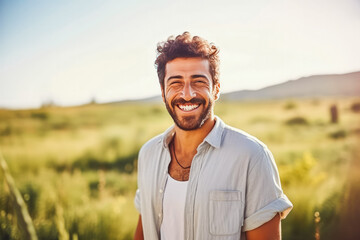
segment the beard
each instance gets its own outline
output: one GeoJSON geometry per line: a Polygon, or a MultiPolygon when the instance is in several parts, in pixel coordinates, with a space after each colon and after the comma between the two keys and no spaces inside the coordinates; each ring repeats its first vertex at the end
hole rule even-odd
{"type": "Polygon", "coordinates": [[[204,99],[200,98],[194,98],[189,101],[185,101],[185,100],[181,98],[179,99],[174,99],[171,103],[171,108],[167,100],[165,98],[165,103],[167,110],[174,121],[175,124],[181,129],[187,131],[195,130],[201,128],[206,121],[207,120],[208,120],[211,115],[211,110],[213,105],[213,101],[210,97],[210,100],[207,106],[205,107],[206,102],[204,99]],[[176,114],[175,109],[176,108],[178,104],[185,104],[187,103],[195,104],[199,104],[203,105],[203,111],[198,115],[180,117],[176,114]]]}

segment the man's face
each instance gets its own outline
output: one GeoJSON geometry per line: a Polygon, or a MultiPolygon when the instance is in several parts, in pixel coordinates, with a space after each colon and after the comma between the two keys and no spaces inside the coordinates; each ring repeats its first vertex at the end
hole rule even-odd
{"type": "Polygon", "coordinates": [[[166,63],[164,82],[164,88],[162,89],[163,99],[166,105],[168,111],[177,126],[181,129],[189,131],[200,128],[213,114],[213,104],[217,97],[219,90],[219,84],[213,85],[209,68],[209,64],[208,60],[200,58],[177,58],[166,63]]]}

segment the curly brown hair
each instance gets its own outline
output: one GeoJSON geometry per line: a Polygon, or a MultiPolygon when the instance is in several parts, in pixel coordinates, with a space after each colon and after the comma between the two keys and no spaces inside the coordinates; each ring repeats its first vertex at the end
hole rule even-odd
{"type": "Polygon", "coordinates": [[[200,57],[208,60],[209,62],[210,72],[214,85],[218,83],[219,79],[219,67],[220,61],[218,53],[219,53],[219,49],[213,44],[198,36],[192,37],[189,32],[184,32],[183,34],[179,35],[175,38],[171,36],[166,40],[168,41],[158,43],[157,48],[157,58],[155,64],[157,71],[159,82],[162,88],[164,87],[165,67],[168,62],[176,58],[200,57]]]}

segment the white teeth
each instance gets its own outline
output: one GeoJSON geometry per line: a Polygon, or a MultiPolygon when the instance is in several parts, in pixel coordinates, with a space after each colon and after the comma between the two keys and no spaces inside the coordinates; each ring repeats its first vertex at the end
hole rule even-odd
{"type": "Polygon", "coordinates": [[[189,111],[193,110],[198,107],[200,106],[198,105],[179,105],[179,108],[184,111],[189,111]]]}

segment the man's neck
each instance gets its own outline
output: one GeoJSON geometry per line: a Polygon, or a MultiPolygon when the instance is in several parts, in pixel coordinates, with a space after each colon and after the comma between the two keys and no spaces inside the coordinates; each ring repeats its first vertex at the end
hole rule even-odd
{"type": "Polygon", "coordinates": [[[198,147],[209,133],[211,131],[215,124],[215,117],[212,115],[200,128],[195,130],[187,131],[181,129],[177,126],[175,124],[175,139],[174,139],[177,150],[177,151],[181,152],[186,155],[195,155],[198,147]]]}

